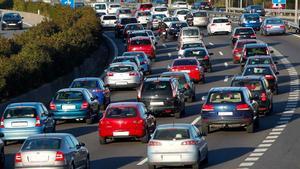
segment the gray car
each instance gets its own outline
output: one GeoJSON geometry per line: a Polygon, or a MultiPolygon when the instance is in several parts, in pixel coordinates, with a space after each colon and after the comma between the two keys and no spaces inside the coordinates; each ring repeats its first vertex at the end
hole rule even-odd
{"type": "Polygon", "coordinates": [[[272,34],[284,34],[286,33],[286,29],[284,21],[280,18],[267,18],[262,22],[261,27],[261,34],[266,36],[272,34]]]}
{"type": "Polygon", "coordinates": [[[192,165],[192,169],[198,169],[201,163],[201,162],[206,163],[208,162],[208,148],[207,143],[205,139],[199,131],[198,128],[191,124],[182,124],[176,123],[174,124],[169,124],[159,125],[156,129],[148,144],[147,150],[148,162],[148,168],[153,169],[157,166],[179,166],[192,165]]]}
{"type": "Polygon", "coordinates": [[[124,52],[122,56],[136,56],[138,59],[140,63],[141,67],[142,69],[143,67],[143,72],[148,73],[146,74],[151,74],[151,62],[147,55],[143,52],[137,51],[139,52],[124,52]]]}
{"type": "Polygon", "coordinates": [[[207,12],[205,11],[194,11],[192,12],[193,18],[193,25],[196,26],[207,26],[208,24],[209,17],[207,12]]]}
{"type": "Polygon", "coordinates": [[[50,133],[48,134],[40,134],[28,137],[23,144],[20,150],[16,153],[15,158],[15,169],[30,169],[34,168],[45,169],[82,169],[80,168],[89,169],[90,165],[89,153],[84,143],[80,143],[72,134],[64,133],[50,133]]]}

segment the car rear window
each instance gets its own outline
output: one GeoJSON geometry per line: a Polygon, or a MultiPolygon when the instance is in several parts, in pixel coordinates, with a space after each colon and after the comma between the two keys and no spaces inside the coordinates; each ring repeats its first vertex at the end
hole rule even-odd
{"type": "Polygon", "coordinates": [[[194,15],[192,16],[197,17],[207,17],[207,13],[205,12],[196,12],[192,14],[194,15]]]}
{"type": "Polygon", "coordinates": [[[132,57],[119,57],[121,58],[117,58],[113,60],[113,63],[120,62],[131,62],[136,64],[137,66],[137,64],[136,60],[132,57]]]}
{"type": "Polygon", "coordinates": [[[153,5],[151,4],[141,4],[140,8],[149,8],[147,9],[152,8],[153,5]]]}
{"type": "Polygon", "coordinates": [[[251,75],[272,75],[272,72],[270,68],[268,67],[248,67],[244,70],[244,74],[243,74],[244,76],[251,75]]]}
{"type": "Polygon", "coordinates": [[[165,18],[164,21],[167,22],[174,21],[178,21],[180,20],[176,17],[168,17],[170,18],[165,18]]]}
{"type": "Polygon", "coordinates": [[[122,18],[121,20],[121,24],[125,25],[126,24],[133,23],[137,23],[137,19],[135,18],[122,18]]]}
{"type": "Polygon", "coordinates": [[[103,20],[116,20],[116,16],[105,16],[104,15],[103,20]]]}
{"type": "Polygon", "coordinates": [[[131,14],[131,10],[129,9],[122,9],[118,11],[120,12],[118,13],[123,14],[131,14]]]}
{"type": "Polygon", "coordinates": [[[84,99],[83,93],[82,93],[78,91],[65,91],[57,93],[56,98],[55,96],[55,100],[60,101],[80,101],[84,99]]]}
{"type": "Polygon", "coordinates": [[[138,24],[134,24],[132,25],[128,25],[126,26],[126,30],[143,30],[144,29],[142,25],[138,24]]]}
{"type": "Polygon", "coordinates": [[[236,29],[235,34],[236,35],[250,35],[255,34],[253,30],[254,29],[248,28],[243,28],[241,29],[236,29]]]}
{"type": "Polygon", "coordinates": [[[106,112],[105,117],[108,118],[125,118],[136,117],[137,115],[136,109],[132,107],[111,107],[113,108],[109,108],[106,112]]]}
{"type": "Polygon", "coordinates": [[[137,40],[133,40],[131,41],[131,45],[151,45],[151,41],[148,39],[139,39],[137,40]]]}
{"type": "Polygon", "coordinates": [[[207,54],[206,50],[202,49],[200,50],[188,50],[184,52],[184,57],[193,57],[202,58],[206,56],[207,56],[207,54]]]}
{"type": "Polygon", "coordinates": [[[178,66],[193,65],[197,65],[197,61],[194,59],[181,59],[179,60],[175,60],[173,64],[173,66],[178,66]]]}
{"type": "Polygon", "coordinates": [[[252,65],[261,64],[271,64],[272,62],[271,58],[254,58],[252,59],[253,58],[249,59],[248,64],[252,65]]]}
{"type": "Polygon", "coordinates": [[[254,80],[250,80],[244,81],[236,80],[234,81],[233,81],[231,86],[238,87],[246,87],[251,91],[260,91],[264,88],[263,87],[260,81],[254,80]]]}
{"type": "Polygon", "coordinates": [[[171,27],[174,28],[179,28],[188,27],[188,24],[186,23],[172,23],[171,27]]]}
{"type": "Polygon", "coordinates": [[[269,24],[284,24],[282,20],[280,19],[273,19],[271,20],[267,20],[266,23],[269,24]]]}
{"type": "Polygon", "coordinates": [[[105,10],[106,9],[106,5],[104,4],[97,4],[93,7],[97,10],[101,10],[101,9],[105,10]]]}
{"type": "Polygon", "coordinates": [[[215,19],[214,18],[213,23],[228,23],[230,21],[227,19],[215,19]]]}
{"type": "Polygon", "coordinates": [[[188,44],[183,44],[182,49],[194,48],[199,47],[204,47],[203,43],[190,43],[188,44]]]}
{"type": "Polygon", "coordinates": [[[133,71],[134,69],[134,67],[130,66],[113,66],[115,67],[111,67],[110,66],[109,71],[119,73],[133,71]]]}
{"type": "Polygon", "coordinates": [[[245,15],[245,19],[251,21],[255,21],[259,20],[260,16],[259,18],[259,15],[245,15]]]}
{"type": "Polygon", "coordinates": [[[177,11],[177,15],[185,15],[189,13],[189,11],[187,10],[179,10],[181,11],[177,11]]]}
{"type": "Polygon", "coordinates": [[[153,139],[160,140],[177,140],[190,139],[190,134],[188,129],[172,128],[168,129],[158,129],[155,133],[153,139]]]}
{"type": "Polygon", "coordinates": [[[138,16],[151,16],[151,13],[147,11],[143,12],[138,12],[138,16]]]}
{"type": "Polygon", "coordinates": [[[183,30],[183,36],[199,36],[199,32],[200,33],[197,29],[189,29],[187,30],[183,30]]]}
{"type": "Polygon", "coordinates": [[[156,15],[152,15],[153,19],[162,19],[166,17],[166,15],[162,14],[158,14],[156,15]]]}
{"type": "Polygon", "coordinates": [[[143,84],[143,88],[142,93],[151,92],[156,91],[156,92],[160,91],[164,91],[170,93],[172,93],[172,90],[171,85],[169,81],[148,81],[150,82],[146,82],[143,84]]]}
{"type": "Polygon", "coordinates": [[[161,12],[167,11],[167,8],[155,8],[154,11],[161,12]]]}
{"type": "Polygon", "coordinates": [[[88,80],[84,81],[74,81],[71,86],[71,88],[85,88],[89,89],[98,88],[99,86],[98,81],[94,80],[88,80]]]}
{"type": "Polygon", "coordinates": [[[238,103],[242,102],[242,93],[237,91],[223,91],[221,92],[214,92],[210,94],[209,101],[211,103],[238,103]]]}
{"type": "Polygon", "coordinates": [[[249,58],[249,56],[262,55],[266,55],[268,54],[267,49],[268,51],[267,47],[257,47],[253,48],[248,48],[246,49],[246,53],[249,58]]]}
{"type": "Polygon", "coordinates": [[[241,41],[237,43],[237,48],[243,48],[245,44],[253,44],[257,42],[255,41],[241,41]]]}
{"type": "Polygon", "coordinates": [[[53,138],[39,138],[37,139],[27,139],[22,147],[21,151],[22,150],[24,151],[35,150],[57,150],[61,148],[61,139],[53,138]]]}
{"type": "Polygon", "coordinates": [[[136,33],[130,33],[129,36],[130,38],[139,36],[148,37],[148,34],[145,32],[140,32],[136,33]]]}
{"type": "Polygon", "coordinates": [[[6,110],[5,109],[4,115],[4,119],[23,118],[34,118],[38,115],[37,114],[36,108],[32,107],[22,107],[18,108],[10,108],[6,110]]]}

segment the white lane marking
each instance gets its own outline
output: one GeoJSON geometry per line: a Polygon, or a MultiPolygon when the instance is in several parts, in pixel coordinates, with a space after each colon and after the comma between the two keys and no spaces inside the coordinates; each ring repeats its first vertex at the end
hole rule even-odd
{"type": "Polygon", "coordinates": [[[226,62],[224,62],[224,66],[227,67],[228,67],[228,63],[226,62]]]}
{"type": "Polygon", "coordinates": [[[273,139],[269,140],[263,140],[263,143],[272,143],[276,141],[273,139]]]}
{"type": "Polygon", "coordinates": [[[300,38],[300,36],[295,34],[291,34],[294,36],[300,38]]]}
{"type": "Polygon", "coordinates": [[[139,166],[140,166],[147,162],[148,158],[146,158],[144,159],[137,164],[139,166]]]}
{"type": "Polygon", "coordinates": [[[168,56],[171,57],[173,55],[170,53],[168,53],[168,56]]]}
{"type": "Polygon", "coordinates": [[[197,122],[201,120],[201,116],[198,117],[194,120],[193,120],[191,124],[195,125],[197,122]]]}
{"type": "Polygon", "coordinates": [[[246,161],[256,161],[260,158],[258,157],[249,157],[244,160],[246,161]]]}
{"type": "Polygon", "coordinates": [[[280,121],[276,124],[286,124],[290,121],[280,121]]]}
{"type": "Polygon", "coordinates": [[[280,132],[270,132],[269,135],[280,135],[282,133],[280,132]]]}
{"type": "Polygon", "coordinates": [[[269,147],[273,144],[261,144],[259,145],[257,146],[259,147],[269,147]]]}
{"type": "Polygon", "coordinates": [[[271,130],[275,132],[278,131],[283,131],[285,129],[283,128],[274,128],[271,130]]]}
{"type": "Polygon", "coordinates": [[[280,120],[286,120],[288,121],[292,118],[290,117],[281,117],[280,120]]]}
{"type": "Polygon", "coordinates": [[[222,57],[224,55],[223,52],[219,51],[219,53],[222,57]]]}
{"type": "Polygon", "coordinates": [[[228,76],[225,76],[224,82],[226,82],[230,79],[229,78],[228,76]]]}
{"type": "Polygon", "coordinates": [[[211,42],[209,42],[209,45],[213,46],[214,44],[211,42]]]}
{"type": "Polygon", "coordinates": [[[272,136],[267,136],[266,139],[277,139],[279,137],[274,135],[272,136]]]}
{"type": "Polygon", "coordinates": [[[258,152],[264,152],[268,150],[267,148],[256,148],[253,152],[257,153],[258,152]]]}
{"type": "Polygon", "coordinates": [[[255,162],[244,162],[239,165],[241,167],[249,167],[255,164],[253,163],[255,162]]]}
{"type": "Polygon", "coordinates": [[[166,44],[162,44],[163,47],[167,48],[167,45],[166,44]]]}
{"type": "Polygon", "coordinates": [[[30,27],[34,26],[33,25],[29,23],[25,22],[23,22],[24,24],[29,26],[30,27]]]}
{"type": "Polygon", "coordinates": [[[262,156],[264,153],[252,153],[248,156],[253,157],[262,156]]]}

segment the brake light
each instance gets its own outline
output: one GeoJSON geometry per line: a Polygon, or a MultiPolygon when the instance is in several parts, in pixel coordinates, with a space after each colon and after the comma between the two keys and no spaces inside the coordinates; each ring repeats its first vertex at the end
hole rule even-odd
{"type": "Polygon", "coordinates": [[[138,73],[136,72],[131,72],[130,71],[129,76],[138,76],[138,73]]]}
{"type": "Polygon", "coordinates": [[[266,93],[262,92],[264,93],[261,93],[261,101],[267,101],[267,97],[266,93]]]}
{"type": "Polygon", "coordinates": [[[2,117],[0,123],[0,128],[4,128],[4,117],[2,117]]]}
{"type": "Polygon", "coordinates": [[[134,119],[133,124],[143,124],[144,122],[144,120],[140,119],[142,120],[135,120],[134,119]]]}
{"type": "Polygon", "coordinates": [[[267,25],[263,27],[267,29],[272,28],[272,26],[271,25],[267,25]]]}
{"type": "Polygon", "coordinates": [[[56,110],[56,106],[53,102],[52,100],[50,103],[50,107],[49,105],[50,109],[51,110],[56,110]]]}
{"type": "Polygon", "coordinates": [[[90,104],[86,101],[84,101],[81,106],[81,109],[87,109],[89,105],[90,104]]]}
{"type": "Polygon", "coordinates": [[[238,53],[240,51],[238,49],[234,49],[233,52],[234,53],[238,53]]]}
{"type": "Polygon", "coordinates": [[[41,125],[40,117],[38,115],[36,118],[36,122],[35,126],[38,127],[42,126],[41,125]]]}
{"type": "Polygon", "coordinates": [[[202,111],[213,111],[214,110],[214,106],[209,104],[204,104],[202,107],[202,111]]]}
{"type": "Polygon", "coordinates": [[[249,37],[253,38],[256,38],[256,35],[254,34],[249,37]]]}
{"type": "Polygon", "coordinates": [[[197,143],[197,141],[191,140],[187,140],[189,141],[184,141],[180,144],[183,145],[196,145],[197,143]]]}
{"type": "Polygon", "coordinates": [[[111,72],[108,72],[107,75],[108,76],[112,76],[115,75],[111,72]]]}
{"type": "Polygon", "coordinates": [[[149,141],[148,146],[161,146],[161,143],[157,141],[149,141]]]}
{"type": "Polygon", "coordinates": [[[102,90],[100,89],[93,89],[92,92],[97,92],[95,93],[102,92],[102,90]]]}
{"type": "Polygon", "coordinates": [[[23,161],[22,160],[21,153],[16,153],[15,158],[15,163],[19,163],[23,161]]]}
{"type": "Polygon", "coordinates": [[[285,27],[286,26],[282,25],[279,27],[285,29],[285,27]]]}
{"type": "Polygon", "coordinates": [[[273,79],[275,78],[271,75],[265,75],[265,78],[269,80],[273,79]]]}
{"type": "Polygon", "coordinates": [[[209,57],[206,55],[204,58],[204,60],[209,60],[209,57]]]}
{"type": "Polygon", "coordinates": [[[239,38],[241,36],[239,35],[234,35],[233,38],[239,38]]]}
{"type": "Polygon", "coordinates": [[[236,105],[236,110],[250,110],[250,108],[248,104],[240,104],[236,105]]]}
{"type": "Polygon", "coordinates": [[[56,154],[55,161],[64,161],[65,160],[64,153],[60,151],[57,151],[56,154]]]}

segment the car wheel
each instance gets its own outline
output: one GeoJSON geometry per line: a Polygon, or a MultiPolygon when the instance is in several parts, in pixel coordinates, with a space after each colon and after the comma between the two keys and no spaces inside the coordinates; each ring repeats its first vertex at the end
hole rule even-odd
{"type": "Polygon", "coordinates": [[[107,141],[105,137],[103,137],[99,136],[99,143],[102,145],[107,144],[107,141]]]}
{"type": "Polygon", "coordinates": [[[85,169],[90,169],[90,160],[88,156],[87,158],[85,166],[85,169]]]}
{"type": "Polygon", "coordinates": [[[92,124],[93,122],[93,117],[90,117],[85,119],[86,124],[92,124]]]}
{"type": "Polygon", "coordinates": [[[252,122],[251,124],[246,127],[247,132],[249,133],[253,133],[254,131],[254,123],[252,122]]]}
{"type": "Polygon", "coordinates": [[[209,132],[209,125],[204,123],[202,123],[201,130],[203,133],[203,134],[207,135],[209,132]]]}
{"type": "Polygon", "coordinates": [[[148,169],[156,169],[156,167],[157,166],[153,165],[148,164],[148,169]]]}
{"type": "Polygon", "coordinates": [[[146,129],[145,134],[142,138],[141,136],[141,139],[140,139],[142,143],[148,143],[149,139],[150,139],[150,135],[148,129],[146,129]]]}

